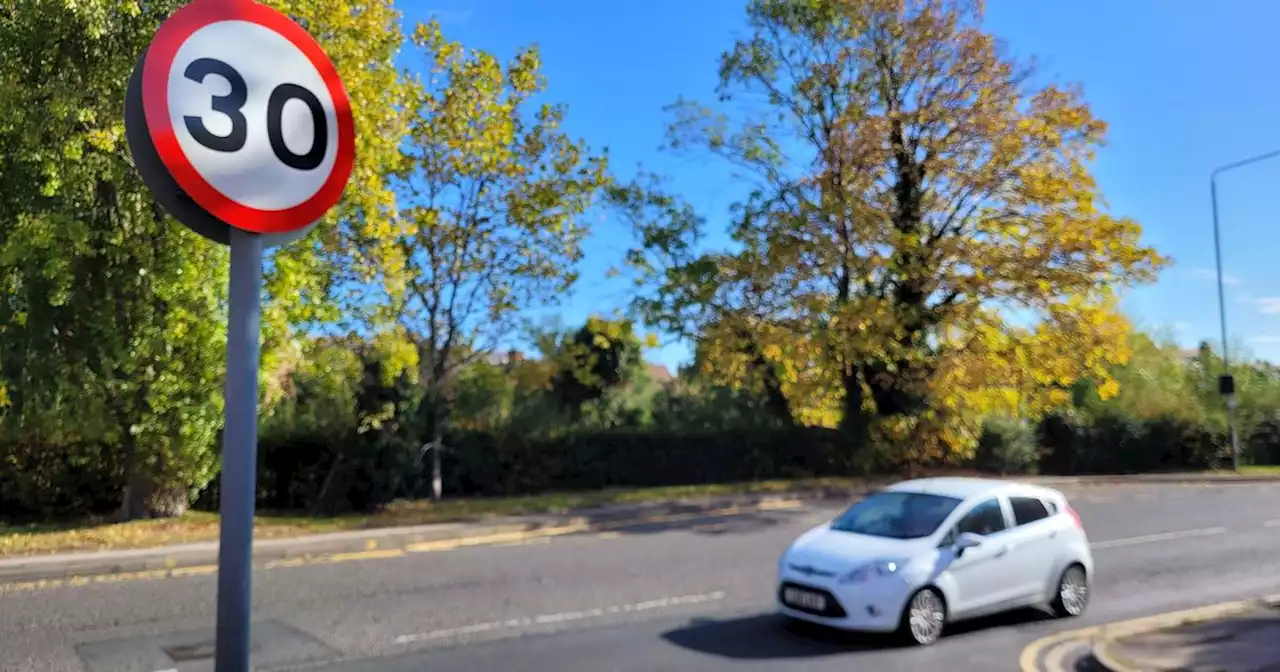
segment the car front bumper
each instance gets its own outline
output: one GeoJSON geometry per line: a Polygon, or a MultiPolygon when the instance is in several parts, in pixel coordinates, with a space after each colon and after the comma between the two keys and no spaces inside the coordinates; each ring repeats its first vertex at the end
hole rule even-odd
{"type": "Polygon", "coordinates": [[[908,586],[902,581],[892,578],[869,581],[858,584],[841,584],[836,581],[818,581],[793,573],[787,572],[780,576],[775,596],[779,612],[789,617],[843,630],[874,632],[893,632],[899,627],[903,610],[911,592],[908,586]],[[784,590],[789,587],[818,592],[825,595],[832,604],[823,612],[802,609],[785,603],[783,598],[784,590]]]}

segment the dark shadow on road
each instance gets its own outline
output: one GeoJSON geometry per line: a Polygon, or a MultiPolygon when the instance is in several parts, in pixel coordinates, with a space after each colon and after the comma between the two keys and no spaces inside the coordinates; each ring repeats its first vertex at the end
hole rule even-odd
{"type": "Polygon", "coordinates": [[[808,510],[747,511],[724,514],[712,511],[701,512],[687,511],[671,515],[676,520],[640,521],[633,522],[607,521],[603,523],[592,523],[593,531],[606,531],[626,535],[656,534],[677,531],[687,531],[699,534],[716,535],[747,533],[763,530],[790,523],[799,518],[813,513],[808,510]]]}
{"type": "Polygon", "coordinates": [[[728,620],[695,619],[686,627],[664,633],[663,639],[681,648],[721,657],[742,660],[799,659],[844,654],[854,651],[883,649],[892,645],[888,637],[846,633],[795,622],[774,614],[763,614],[728,620]]]}
{"type": "MultiPolygon", "coordinates": [[[[685,627],[663,633],[663,639],[681,648],[730,659],[752,660],[800,659],[899,648],[901,644],[891,635],[868,633],[849,633],[791,620],[777,614],[760,614],[734,619],[694,619],[685,627]]],[[[1050,619],[1048,614],[1040,610],[1026,609],[960,623],[948,628],[946,636],[938,645],[945,646],[946,639],[1003,627],[1015,627],[1050,619]]]]}
{"type": "Polygon", "coordinates": [[[1044,610],[1032,608],[1025,608],[981,618],[961,622],[948,626],[946,632],[946,637],[962,637],[967,634],[1001,628],[1016,627],[1053,620],[1053,616],[1044,610]]]}
{"type": "Polygon", "coordinates": [[[1073,672],[1110,672],[1107,668],[1090,655],[1083,659],[1076,661],[1072,669],[1073,672]]]}

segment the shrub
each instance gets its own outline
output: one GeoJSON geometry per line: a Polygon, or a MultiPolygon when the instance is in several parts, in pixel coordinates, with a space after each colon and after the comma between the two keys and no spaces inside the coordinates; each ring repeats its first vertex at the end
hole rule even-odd
{"type": "Polygon", "coordinates": [[[90,513],[109,513],[119,508],[124,479],[124,467],[120,452],[108,443],[46,443],[13,440],[0,442],[0,511],[6,518],[63,516],[90,513]]]}
{"type": "Polygon", "coordinates": [[[797,428],[790,430],[692,433],[634,429],[572,433],[557,437],[501,436],[455,433],[447,441],[450,447],[444,466],[448,489],[457,494],[520,494],[559,489],[564,490],[630,486],[639,487],[844,475],[851,474],[854,451],[844,443],[837,431],[817,428],[797,428]]]}
{"type": "Polygon", "coordinates": [[[980,470],[1004,474],[1032,474],[1038,472],[1040,452],[1034,428],[1024,420],[1007,417],[991,417],[984,421],[981,435],[974,458],[974,466],[980,470]]]}
{"type": "Polygon", "coordinates": [[[1088,441],[1087,426],[1078,412],[1074,410],[1048,414],[1038,424],[1036,430],[1037,441],[1041,447],[1040,471],[1053,474],[1069,474],[1076,473],[1084,447],[1088,441]]]}
{"type": "Polygon", "coordinates": [[[1249,435],[1244,450],[1249,463],[1261,465],[1280,465],[1280,418],[1268,417],[1260,422],[1249,435]]]}

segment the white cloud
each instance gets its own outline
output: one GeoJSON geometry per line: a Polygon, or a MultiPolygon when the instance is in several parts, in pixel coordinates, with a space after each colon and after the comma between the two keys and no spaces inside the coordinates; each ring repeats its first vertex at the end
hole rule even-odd
{"type": "Polygon", "coordinates": [[[1253,299],[1253,303],[1257,308],[1259,313],[1266,315],[1280,315],[1280,297],[1260,297],[1253,299]]]}
{"type": "MultiPolygon", "coordinates": [[[[1209,268],[1196,268],[1191,270],[1191,273],[1198,278],[1205,280],[1217,282],[1217,273],[1215,269],[1209,268]]],[[[1224,285],[1239,285],[1241,281],[1239,277],[1224,273],[1222,281],[1224,285]]]]}
{"type": "Polygon", "coordinates": [[[1280,344],[1280,336],[1274,335],[1263,335],[1248,338],[1247,342],[1253,345],[1275,345],[1280,344]]]}

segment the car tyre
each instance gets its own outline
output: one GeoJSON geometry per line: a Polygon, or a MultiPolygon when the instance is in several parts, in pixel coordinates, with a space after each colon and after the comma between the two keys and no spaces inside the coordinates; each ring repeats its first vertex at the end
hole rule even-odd
{"type": "Polygon", "coordinates": [[[946,603],[941,594],[934,588],[926,587],[915,592],[904,607],[899,628],[899,637],[905,644],[915,646],[928,646],[940,639],[945,628],[947,617],[946,603]]]}
{"type": "Polygon", "coordinates": [[[1055,596],[1050,605],[1055,616],[1059,618],[1073,618],[1081,615],[1087,607],[1090,595],[1090,587],[1088,577],[1082,565],[1075,563],[1066,568],[1060,577],[1056,587],[1055,596]]]}

